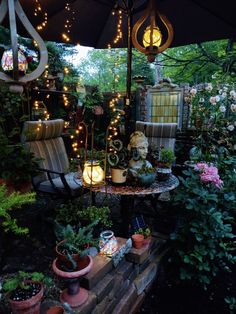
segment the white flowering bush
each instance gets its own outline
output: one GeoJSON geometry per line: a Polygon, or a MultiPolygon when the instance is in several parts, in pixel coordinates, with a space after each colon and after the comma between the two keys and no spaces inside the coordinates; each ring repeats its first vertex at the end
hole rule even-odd
{"type": "Polygon", "coordinates": [[[215,85],[211,83],[207,83],[199,88],[190,88],[189,96],[191,99],[191,124],[196,130],[198,142],[198,146],[201,150],[205,160],[209,159],[213,160],[215,156],[219,155],[219,151],[234,154],[236,153],[236,89],[229,85],[215,85]]]}

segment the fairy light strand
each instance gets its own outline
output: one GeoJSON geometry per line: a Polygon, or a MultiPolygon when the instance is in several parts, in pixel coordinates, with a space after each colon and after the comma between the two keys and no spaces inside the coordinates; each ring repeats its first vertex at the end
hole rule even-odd
{"type": "Polygon", "coordinates": [[[75,19],[75,11],[71,9],[71,7],[69,3],[66,3],[65,7],[66,15],[66,19],[64,23],[64,32],[62,34],[62,38],[65,42],[69,42],[71,38],[70,39],[71,28],[75,19]]]}
{"type": "Polygon", "coordinates": [[[39,24],[37,26],[37,30],[41,31],[42,30],[47,26],[48,20],[48,15],[46,11],[44,12],[43,12],[41,4],[39,0],[35,0],[35,3],[34,16],[39,16],[39,15],[43,17],[43,21],[39,24]]]}

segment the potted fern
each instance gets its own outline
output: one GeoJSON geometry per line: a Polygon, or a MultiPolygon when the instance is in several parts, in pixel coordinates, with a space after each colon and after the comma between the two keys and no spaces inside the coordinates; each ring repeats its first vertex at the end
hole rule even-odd
{"type": "Polygon", "coordinates": [[[64,227],[57,222],[55,222],[55,226],[54,230],[56,236],[59,241],[56,246],[56,252],[58,259],[66,270],[70,269],[74,270],[77,266],[82,267],[83,261],[84,261],[83,257],[86,257],[89,253],[91,247],[98,247],[98,241],[93,238],[93,228],[98,222],[97,220],[84,227],[79,228],[77,232],[70,224],[64,227]]]}
{"type": "Polygon", "coordinates": [[[40,305],[44,292],[44,285],[50,285],[51,281],[50,277],[45,277],[44,274],[36,272],[31,273],[27,273],[22,271],[20,271],[13,276],[7,279],[3,283],[3,290],[8,298],[11,307],[14,314],[22,314],[20,313],[29,314],[40,314],[40,305]]]}

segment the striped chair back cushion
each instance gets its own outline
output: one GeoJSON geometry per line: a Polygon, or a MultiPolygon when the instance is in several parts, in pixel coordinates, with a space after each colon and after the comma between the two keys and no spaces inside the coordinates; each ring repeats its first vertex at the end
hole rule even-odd
{"type": "Polygon", "coordinates": [[[175,144],[175,140],[177,128],[177,123],[157,123],[149,122],[137,121],[136,124],[136,130],[141,131],[145,134],[148,139],[150,145],[154,145],[158,147],[170,148],[174,151],[175,144]]]}
{"type": "Polygon", "coordinates": [[[36,121],[26,121],[24,124],[22,135],[22,140],[23,142],[34,141],[44,140],[53,138],[60,137],[63,131],[64,124],[64,120],[60,119],[55,119],[57,120],[53,120],[41,121],[42,122],[36,121]]]}
{"type": "MultiPolygon", "coordinates": [[[[69,163],[63,139],[62,140],[61,134],[63,129],[64,121],[60,119],[56,120],[42,121],[42,126],[40,127],[38,121],[29,121],[25,122],[24,129],[23,139],[26,143],[25,144],[34,155],[37,159],[38,158],[42,159],[40,163],[41,168],[47,169],[60,172],[67,173],[69,170],[69,163]]],[[[36,179],[37,182],[42,182],[48,179],[45,173],[41,173],[36,179]]],[[[54,178],[59,176],[55,174],[51,177],[54,178]]]]}

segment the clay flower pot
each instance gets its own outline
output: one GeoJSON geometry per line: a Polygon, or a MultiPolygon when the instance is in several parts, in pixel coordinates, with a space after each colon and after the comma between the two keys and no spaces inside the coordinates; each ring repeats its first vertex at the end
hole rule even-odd
{"type": "Polygon", "coordinates": [[[60,277],[64,279],[68,282],[68,288],[62,291],[60,298],[61,303],[67,302],[72,308],[75,308],[80,306],[87,301],[88,297],[88,291],[85,289],[80,287],[79,281],[79,277],[80,278],[85,275],[92,269],[93,263],[92,257],[86,255],[83,259],[84,268],[78,267],[78,270],[68,272],[61,269],[61,263],[59,259],[57,257],[53,262],[53,263],[52,267],[54,272],[60,277]]]}
{"type": "Polygon", "coordinates": [[[39,292],[35,295],[33,296],[29,299],[22,301],[14,301],[10,299],[9,300],[10,305],[12,309],[12,313],[15,314],[39,314],[40,312],[40,306],[41,300],[43,296],[44,291],[42,283],[38,282],[31,281],[27,281],[27,283],[35,283],[39,284],[41,288],[39,292]]]}
{"type": "Polygon", "coordinates": [[[66,313],[65,310],[62,306],[54,306],[50,308],[49,308],[46,313],[47,314],[64,314],[66,313]]]}
{"type": "MultiPolygon", "coordinates": [[[[70,262],[68,260],[67,256],[60,251],[59,247],[63,245],[65,242],[65,240],[64,240],[60,242],[56,245],[55,249],[58,259],[65,264],[66,264],[70,266],[70,262]]],[[[74,261],[75,260],[76,262],[79,261],[80,255],[78,252],[77,254],[73,254],[71,255],[74,261]]]]}
{"type": "Polygon", "coordinates": [[[144,236],[141,234],[136,234],[132,235],[132,237],[133,247],[137,249],[141,249],[143,245],[144,240],[144,236]]]}

